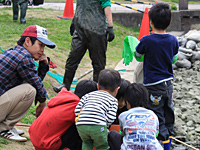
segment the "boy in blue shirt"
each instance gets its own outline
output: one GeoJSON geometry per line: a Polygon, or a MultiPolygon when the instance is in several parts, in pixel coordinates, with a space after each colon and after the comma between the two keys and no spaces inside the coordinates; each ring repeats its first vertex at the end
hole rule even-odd
{"type": "Polygon", "coordinates": [[[173,86],[172,82],[174,78],[173,73],[172,63],[174,63],[177,59],[177,55],[179,47],[176,37],[167,33],[166,30],[170,23],[171,19],[171,11],[169,5],[166,3],[160,2],[151,7],[149,12],[150,26],[154,29],[154,33],[150,35],[144,36],[140,41],[136,48],[136,57],[140,57],[144,54],[144,59],[143,72],[144,82],[143,80],[144,86],[148,89],[149,93],[150,100],[147,107],[155,112],[159,119],[159,133],[158,140],[161,140],[164,145],[164,149],[166,150],[170,149],[171,141],[169,137],[173,135],[174,121],[174,112],[172,100],[173,86]]]}

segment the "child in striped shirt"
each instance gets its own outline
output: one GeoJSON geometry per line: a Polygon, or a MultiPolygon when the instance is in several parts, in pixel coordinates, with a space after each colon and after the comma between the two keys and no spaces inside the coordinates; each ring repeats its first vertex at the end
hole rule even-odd
{"type": "Polygon", "coordinates": [[[119,73],[117,71],[110,69],[105,69],[100,72],[97,87],[98,87],[98,91],[91,92],[82,97],[75,110],[75,115],[77,116],[79,115],[78,121],[76,123],[77,129],[80,136],[82,140],[82,150],[92,150],[94,145],[95,146],[96,150],[100,149],[104,150],[108,150],[109,148],[107,140],[108,130],[107,132],[107,127],[111,125],[116,118],[116,114],[118,107],[118,101],[115,97],[120,87],[121,78],[119,73]]]}

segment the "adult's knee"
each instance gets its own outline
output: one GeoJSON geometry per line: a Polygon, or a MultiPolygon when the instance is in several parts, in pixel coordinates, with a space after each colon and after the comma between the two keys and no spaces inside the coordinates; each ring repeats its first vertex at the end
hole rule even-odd
{"type": "Polygon", "coordinates": [[[25,94],[26,98],[27,96],[26,100],[32,100],[32,102],[35,98],[36,94],[36,89],[30,84],[26,83],[24,84],[23,85],[24,90],[25,94]]]}

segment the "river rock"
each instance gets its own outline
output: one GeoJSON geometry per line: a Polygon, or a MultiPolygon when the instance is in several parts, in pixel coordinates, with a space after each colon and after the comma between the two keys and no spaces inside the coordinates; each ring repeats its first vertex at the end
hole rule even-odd
{"type": "Polygon", "coordinates": [[[195,52],[197,51],[193,51],[192,53],[191,62],[196,62],[194,61],[200,60],[200,51],[195,52]]]}
{"type": "Polygon", "coordinates": [[[177,60],[176,65],[177,67],[182,68],[187,68],[187,69],[191,68],[191,64],[192,65],[190,61],[186,59],[182,59],[184,60],[177,60]]]}
{"type": "Polygon", "coordinates": [[[196,45],[196,46],[195,50],[198,51],[200,51],[200,43],[199,41],[196,45]]]}
{"type": "Polygon", "coordinates": [[[181,47],[185,47],[186,43],[187,43],[187,39],[183,36],[179,37],[177,37],[178,43],[179,41],[179,46],[181,47]]]}
{"type": "Polygon", "coordinates": [[[200,42],[200,31],[194,30],[190,30],[189,32],[185,34],[185,38],[188,40],[193,40],[197,42],[200,42]]]}
{"type": "Polygon", "coordinates": [[[196,42],[192,40],[188,40],[186,44],[186,48],[189,49],[190,49],[194,50],[196,47],[196,42]]]}

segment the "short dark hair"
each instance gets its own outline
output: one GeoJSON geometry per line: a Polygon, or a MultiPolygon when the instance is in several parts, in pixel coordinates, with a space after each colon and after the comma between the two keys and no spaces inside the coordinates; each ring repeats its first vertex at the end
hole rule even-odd
{"type": "Polygon", "coordinates": [[[130,81],[126,80],[122,78],[121,80],[120,87],[116,96],[116,97],[118,100],[122,97],[124,97],[124,95],[125,91],[129,84],[130,85],[131,84],[130,81]]]}
{"type": "Polygon", "coordinates": [[[155,28],[158,29],[165,30],[169,26],[171,19],[171,12],[169,4],[162,2],[158,2],[157,4],[153,5],[150,9],[149,14],[149,18],[152,22],[153,23],[155,28]]]}
{"type": "Polygon", "coordinates": [[[99,89],[102,90],[108,90],[112,92],[118,87],[120,86],[121,78],[121,77],[118,71],[111,69],[103,69],[105,70],[101,70],[99,74],[98,85],[99,85],[99,89]]]}
{"type": "Polygon", "coordinates": [[[97,83],[95,81],[91,80],[81,80],[76,86],[74,93],[76,95],[80,98],[86,94],[90,92],[98,90],[97,89],[97,83]]]}
{"type": "Polygon", "coordinates": [[[140,83],[133,83],[131,84],[130,84],[127,88],[125,92],[124,99],[130,103],[131,107],[131,108],[136,107],[143,107],[147,108],[148,103],[149,99],[149,96],[148,91],[144,85],[140,83]]]}
{"type": "MultiPolygon", "coordinates": [[[[26,36],[21,36],[21,37],[17,42],[18,45],[23,46],[24,43],[26,38],[28,37],[26,36]]],[[[32,43],[33,46],[34,44],[37,39],[36,37],[29,37],[32,43]]]]}

